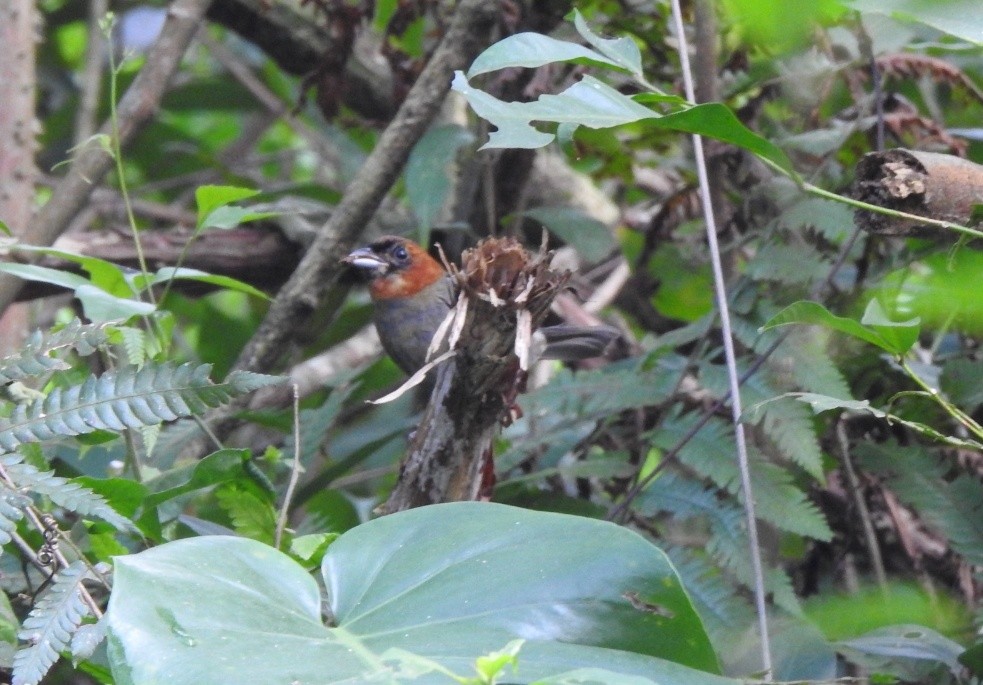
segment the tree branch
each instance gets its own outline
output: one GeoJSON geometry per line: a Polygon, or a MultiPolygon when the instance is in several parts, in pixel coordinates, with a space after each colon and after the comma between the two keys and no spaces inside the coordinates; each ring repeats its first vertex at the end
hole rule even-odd
{"type": "Polygon", "coordinates": [[[271,369],[280,358],[294,334],[330,289],[336,285],[342,272],[340,261],[371,219],[378,206],[397,178],[414,144],[423,134],[438,111],[449,88],[453,71],[465,68],[485,43],[499,4],[477,0],[463,0],[459,5],[449,28],[434,55],[419,77],[393,120],[382,135],[293,275],[276,298],[262,324],[237,361],[236,368],[260,371],[271,369]]]}
{"type": "MultiPolygon", "coordinates": [[[[211,0],[175,0],[168,11],[166,20],[160,35],[147,56],[145,65],[119,103],[118,116],[120,143],[121,147],[130,141],[154,115],[167,86],[198,27],[211,0]]],[[[90,143],[79,152],[67,174],[53,191],[51,198],[20,236],[23,242],[35,245],[50,245],[66,228],[88,199],[94,187],[113,165],[114,160],[97,143],[90,143]]],[[[7,274],[0,274],[0,313],[14,301],[22,282],[7,274]]],[[[111,122],[106,122],[100,129],[101,134],[110,135],[112,129],[111,122]]]]}

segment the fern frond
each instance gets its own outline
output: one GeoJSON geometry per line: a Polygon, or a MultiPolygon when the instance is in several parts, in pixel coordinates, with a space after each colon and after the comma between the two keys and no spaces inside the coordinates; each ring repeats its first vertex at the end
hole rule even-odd
{"type": "Polygon", "coordinates": [[[142,427],[138,429],[141,435],[145,454],[149,455],[152,454],[161,432],[162,424],[160,423],[142,427]]]}
{"type": "Polygon", "coordinates": [[[627,364],[610,366],[600,370],[574,374],[568,370],[561,371],[545,386],[527,394],[523,399],[523,406],[535,411],[585,418],[607,416],[623,410],[657,403],[669,396],[675,388],[678,376],[666,372],[661,359],[650,368],[644,368],[636,361],[627,364]]]}
{"type": "Polygon", "coordinates": [[[17,522],[24,516],[24,509],[32,502],[29,498],[15,491],[4,485],[0,485],[0,546],[10,542],[12,533],[16,528],[17,522]]]}
{"type": "Polygon", "coordinates": [[[750,604],[715,566],[702,557],[684,548],[670,545],[663,548],[679,574],[685,588],[712,639],[713,644],[721,646],[727,637],[732,638],[743,631],[752,624],[754,613],[750,604]]]}
{"type": "Polygon", "coordinates": [[[807,335],[795,330],[777,352],[788,359],[794,386],[782,387],[783,390],[799,389],[807,391],[846,399],[852,397],[851,390],[842,373],[828,354],[827,347],[830,332],[813,330],[807,335]]]}
{"type": "MultiPolygon", "coordinates": [[[[751,473],[758,516],[782,530],[826,541],[832,538],[832,533],[822,513],[792,481],[791,477],[783,468],[763,460],[760,456],[752,454],[751,473]]],[[[719,421],[710,421],[679,453],[680,461],[727,492],[740,497],[740,478],[734,455],[734,444],[729,427],[719,421]]],[[[666,448],[673,446],[688,430],[694,419],[690,415],[666,421],[653,436],[654,443],[666,448]]]]}
{"type": "Polygon", "coordinates": [[[138,368],[128,366],[96,376],[90,376],[83,384],[65,388],[56,388],[46,397],[27,405],[18,405],[10,418],[0,420],[0,447],[9,453],[25,442],[43,441],[60,436],[86,434],[101,429],[114,431],[151,425],[185,416],[203,413],[207,409],[225,403],[233,397],[279,381],[278,377],[235,371],[224,383],[214,384],[207,378],[212,365],[151,364],[138,368]]]}
{"type": "Polygon", "coordinates": [[[118,328],[121,336],[123,349],[126,355],[128,364],[137,365],[143,364],[146,360],[146,336],[143,329],[128,326],[118,328]]]}
{"type": "Polygon", "coordinates": [[[822,280],[829,271],[830,265],[821,252],[814,247],[802,242],[790,242],[772,239],[759,247],[755,259],[748,263],[747,269],[749,277],[759,280],[773,281],[786,286],[806,286],[822,280]]]}
{"type": "Polygon", "coordinates": [[[129,531],[136,531],[132,523],[113,509],[104,498],[84,486],[50,472],[43,472],[31,465],[6,456],[4,460],[7,473],[17,485],[49,498],[57,505],[84,516],[100,518],[120,530],[129,531]]]}
{"type": "Polygon", "coordinates": [[[813,424],[812,412],[800,403],[788,399],[767,404],[761,425],[765,433],[774,443],[782,457],[798,465],[818,481],[823,482],[824,478],[822,463],[822,456],[813,424]]]}
{"type": "Polygon", "coordinates": [[[853,229],[853,210],[843,203],[810,196],[806,196],[787,208],[776,220],[784,229],[800,232],[807,231],[816,233],[837,245],[847,239],[853,229]]]}
{"type": "MultiPolygon", "coordinates": [[[[525,395],[522,399],[523,411],[526,417],[518,422],[507,434],[511,441],[510,449],[502,455],[502,461],[507,464],[523,459],[531,451],[546,447],[552,455],[562,455],[593,430],[592,421],[603,419],[623,410],[655,404],[665,400],[674,390],[679,375],[678,370],[669,367],[677,357],[668,354],[649,366],[636,360],[594,371],[574,373],[567,370],[560,371],[548,384],[525,395]]],[[[542,464],[551,464],[548,458],[542,464]]],[[[679,368],[686,362],[684,358],[679,368]]]]}
{"type": "MultiPolygon", "coordinates": [[[[785,398],[776,401],[766,402],[783,394],[761,374],[756,374],[747,380],[741,390],[746,407],[760,407],[760,420],[756,421],[777,449],[781,456],[798,465],[817,480],[822,481],[824,477],[821,452],[813,424],[812,412],[798,403],[785,398]]],[[[712,391],[720,397],[725,391],[726,383],[723,369],[716,365],[701,368],[701,378],[712,391]]]]}
{"type": "Polygon", "coordinates": [[[225,486],[216,491],[216,497],[221,508],[226,511],[232,521],[234,530],[239,535],[273,545],[276,526],[276,513],[272,506],[251,490],[237,488],[233,486],[225,486]]]}
{"type": "Polygon", "coordinates": [[[856,449],[860,463],[864,468],[886,476],[887,484],[903,502],[915,508],[922,519],[948,539],[953,550],[962,556],[970,565],[983,566],[983,487],[978,478],[963,474],[951,480],[946,479],[947,466],[922,447],[914,446],[860,444],[856,449]]]}
{"type": "Polygon", "coordinates": [[[97,647],[104,641],[106,636],[108,623],[104,615],[95,623],[88,623],[80,626],[73,635],[71,641],[71,653],[74,660],[77,661],[90,658],[94,653],[97,647]]]}
{"type": "Polygon", "coordinates": [[[89,611],[81,595],[82,581],[92,577],[83,561],[76,561],[58,573],[50,589],[35,605],[26,619],[18,636],[29,643],[14,655],[12,685],[37,685],[55,662],[60,652],[66,648],[73,634],[89,611]]]}
{"type": "Polygon", "coordinates": [[[107,333],[107,324],[82,324],[78,319],[74,319],[57,332],[44,334],[39,330],[34,332],[23,347],[16,354],[0,359],[0,384],[44,374],[50,371],[68,369],[69,365],[64,361],[48,355],[60,349],[74,348],[77,353],[84,356],[94,353],[98,347],[106,341],[107,333]]]}
{"type": "MultiPolygon", "coordinates": [[[[722,499],[713,491],[694,481],[670,472],[653,481],[640,498],[636,506],[648,515],[661,510],[682,519],[698,517],[705,519],[709,523],[710,536],[706,546],[706,551],[741,583],[748,587],[752,587],[752,574],[748,557],[749,541],[747,537],[743,510],[733,503],[722,499]]],[[[780,569],[770,569],[766,576],[766,589],[773,595],[775,603],[793,613],[801,611],[790,581],[780,569]]]]}

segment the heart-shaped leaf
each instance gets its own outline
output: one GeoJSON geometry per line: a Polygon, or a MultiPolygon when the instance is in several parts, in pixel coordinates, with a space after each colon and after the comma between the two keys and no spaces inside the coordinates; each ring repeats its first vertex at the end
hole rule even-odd
{"type": "Polygon", "coordinates": [[[701,624],[664,553],[631,531],[604,522],[490,504],[457,503],[428,507],[378,519],[348,531],[330,545],[322,567],[334,627],[323,625],[317,584],[299,565],[269,546],[239,538],[216,536],[177,541],[134,555],[117,558],[114,588],[108,613],[111,663],[117,682],[167,682],[173,685],[238,682],[248,674],[249,683],[330,683],[379,677],[391,683],[417,674],[416,683],[448,682],[442,668],[463,675],[473,675],[476,659],[502,649],[514,639],[525,639],[517,655],[518,670],[505,666],[509,682],[530,682],[580,668],[598,668],[686,685],[734,685],[734,681],[689,667],[717,670],[716,658],[701,624]]]}

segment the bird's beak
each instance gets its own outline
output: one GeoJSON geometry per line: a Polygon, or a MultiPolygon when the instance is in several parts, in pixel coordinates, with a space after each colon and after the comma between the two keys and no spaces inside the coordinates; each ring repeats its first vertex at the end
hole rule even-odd
{"type": "Polygon", "coordinates": [[[377,255],[370,247],[363,247],[355,250],[340,261],[365,272],[380,272],[385,271],[388,267],[388,263],[377,255]]]}

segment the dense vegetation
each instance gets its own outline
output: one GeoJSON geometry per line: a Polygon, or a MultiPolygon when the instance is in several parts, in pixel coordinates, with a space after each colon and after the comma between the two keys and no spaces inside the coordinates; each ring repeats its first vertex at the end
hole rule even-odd
{"type": "Polygon", "coordinates": [[[983,24],[975,0],[692,1],[676,17],[671,3],[613,1],[177,0],[166,2],[6,0],[0,20],[0,220],[7,233],[0,269],[0,379],[7,389],[0,405],[0,665],[15,683],[308,683],[355,682],[734,683],[746,680],[964,683],[983,677],[983,364],[978,353],[983,319],[976,288],[983,163],[983,24]],[[441,246],[451,263],[483,237],[513,234],[535,250],[546,233],[556,267],[573,272],[549,320],[615,325],[625,342],[603,359],[535,369],[495,438],[493,502],[451,502],[380,516],[428,398],[412,391],[388,396],[404,379],[373,335],[370,300],[339,261],[352,247],[386,232],[441,246]]]}

